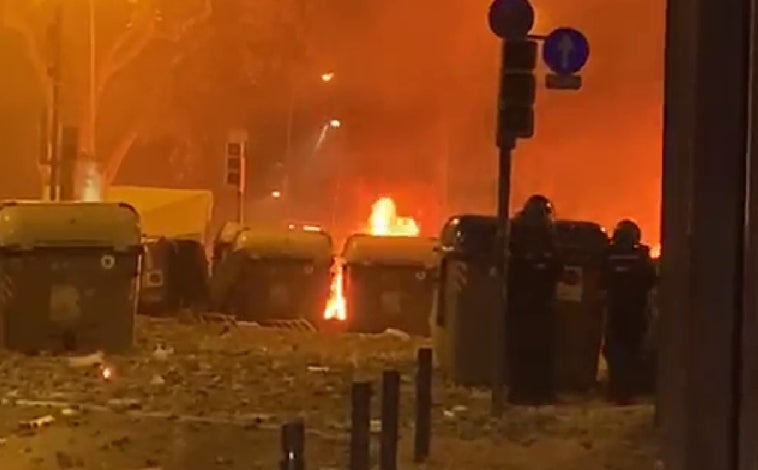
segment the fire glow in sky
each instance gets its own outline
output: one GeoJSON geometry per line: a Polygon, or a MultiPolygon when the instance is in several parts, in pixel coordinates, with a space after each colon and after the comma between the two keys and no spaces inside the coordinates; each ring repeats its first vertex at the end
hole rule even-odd
{"type": "MultiPolygon", "coordinates": [[[[420,227],[414,218],[398,215],[396,203],[391,197],[381,197],[372,204],[371,213],[363,232],[374,236],[408,236],[412,237],[420,235],[420,227]]],[[[341,262],[336,262],[329,297],[324,313],[324,319],[329,320],[345,321],[347,317],[347,306],[343,291],[344,287],[341,262]]]]}

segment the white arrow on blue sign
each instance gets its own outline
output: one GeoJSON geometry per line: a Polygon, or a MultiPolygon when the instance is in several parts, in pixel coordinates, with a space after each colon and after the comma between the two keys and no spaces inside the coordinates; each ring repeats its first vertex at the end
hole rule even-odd
{"type": "Polygon", "coordinates": [[[559,75],[571,75],[576,73],[582,69],[586,64],[588,60],[590,51],[588,39],[579,31],[575,29],[564,27],[552,31],[545,39],[542,51],[543,60],[548,67],[555,73],[559,75]]]}

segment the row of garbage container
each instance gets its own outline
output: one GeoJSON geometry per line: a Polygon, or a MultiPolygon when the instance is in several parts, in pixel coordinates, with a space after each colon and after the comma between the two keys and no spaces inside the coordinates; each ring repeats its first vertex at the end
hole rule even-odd
{"type": "MultiPolygon", "coordinates": [[[[438,239],[418,237],[384,237],[355,234],[347,240],[341,253],[341,268],[347,314],[343,326],[350,331],[372,333],[394,327],[414,335],[433,336],[437,361],[456,383],[475,386],[487,384],[491,376],[491,355],[489,348],[491,311],[502,309],[501,287],[496,252],[498,225],[496,217],[465,215],[451,218],[443,228],[438,239]]],[[[328,234],[317,231],[290,231],[285,234],[263,234],[241,228],[218,257],[212,281],[211,295],[217,308],[247,320],[303,318],[318,326],[324,326],[324,307],[329,294],[330,270],[334,248],[328,234]]],[[[592,387],[596,381],[603,331],[604,299],[599,280],[609,240],[603,228],[594,222],[562,220],[556,223],[557,240],[565,267],[556,295],[557,315],[555,324],[556,382],[561,389],[581,391],[592,387]]]]}
{"type": "MultiPolygon", "coordinates": [[[[324,316],[333,280],[335,263],[333,241],[326,232],[314,230],[259,231],[240,228],[234,236],[223,230],[216,244],[215,258],[210,290],[211,305],[214,310],[235,315],[239,319],[264,323],[268,320],[305,319],[318,329],[335,322],[324,316]]],[[[434,277],[434,239],[419,237],[380,237],[365,235],[353,235],[347,239],[337,261],[347,312],[346,318],[337,321],[344,330],[367,333],[380,332],[390,328],[402,329],[412,334],[428,335],[434,277]]]]}
{"type": "MultiPolygon", "coordinates": [[[[330,236],[322,231],[302,230],[262,231],[228,225],[215,240],[212,270],[201,244],[187,240],[143,239],[137,212],[126,204],[98,203],[0,204],[0,346],[22,350],[90,349],[123,350],[132,345],[135,306],[154,314],[182,308],[210,309],[235,315],[242,320],[306,319],[318,328],[327,325],[323,312],[329,298],[335,247],[330,236]]],[[[456,382],[469,385],[486,385],[490,372],[488,343],[490,311],[502,308],[495,249],[498,223],[493,216],[463,216],[450,218],[437,239],[418,237],[379,237],[357,234],[348,239],[340,255],[347,316],[343,326],[349,331],[376,332],[394,327],[416,335],[433,335],[438,362],[456,382]]],[[[603,301],[598,282],[601,259],[608,242],[602,227],[591,222],[557,221],[558,241],[567,266],[556,299],[559,305],[556,329],[559,384],[564,388],[585,389],[595,382],[602,333],[603,301]]]]}

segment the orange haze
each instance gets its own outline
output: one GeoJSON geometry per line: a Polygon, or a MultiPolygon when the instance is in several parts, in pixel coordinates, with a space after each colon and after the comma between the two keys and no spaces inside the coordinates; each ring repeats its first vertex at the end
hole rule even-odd
{"type": "MultiPolygon", "coordinates": [[[[347,90],[355,106],[381,110],[352,124],[351,134],[355,173],[381,180],[378,184],[398,192],[420,180],[431,181],[445,207],[439,219],[424,224],[430,234],[438,231],[443,219],[455,212],[494,212],[496,183],[496,152],[493,139],[499,52],[499,43],[487,28],[486,17],[489,0],[419,2],[388,0],[366,6],[362,16],[354,16],[353,26],[339,27],[341,38],[334,41],[332,51],[355,64],[347,90]]],[[[591,56],[583,75],[584,87],[579,92],[538,90],[536,134],[533,140],[520,142],[514,156],[512,198],[514,209],[532,193],[541,192],[553,199],[559,217],[595,220],[609,228],[622,218],[633,218],[643,226],[646,242],[657,244],[659,232],[664,16],[665,2],[654,0],[567,0],[559,2],[533,0],[539,17],[534,33],[545,34],[555,27],[570,25],[584,32],[590,40],[591,56]]],[[[546,70],[540,65],[537,82],[542,83],[546,70]]],[[[344,25],[348,14],[334,20],[344,25]]]]}

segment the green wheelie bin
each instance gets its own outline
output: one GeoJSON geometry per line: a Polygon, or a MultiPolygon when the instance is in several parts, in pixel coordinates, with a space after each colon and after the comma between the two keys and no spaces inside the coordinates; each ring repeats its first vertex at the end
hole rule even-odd
{"type": "Polygon", "coordinates": [[[136,309],[141,247],[140,221],[137,213],[130,205],[115,203],[10,203],[0,204],[0,343],[7,349],[32,353],[37,352],[89,351],[122,352],[131,348],[134,340],[134,320],[136,309]]]}
{"type": "Polygon", "coordinates": [[[333,260],[333,243],[330,235],[322,231],[288,230],[267,230],[245,229],[239,233],[230,253],[221,259],[212,276],[210,288],[211,304],[218,311],[234,315],[240,320],[262,323],[306,320],[314,329],[320,326],[329,295],[331,280],[330,270],[333,260]]]}
{"type": "Polygon", "coordinates": [[[347,239],[342,253],[343,265],[343,282],[347,308],[347,327],[349,331],[365,333],[376,333],[391,329],[397,329],[415,336],[430,336],[428,318],[433,298],[434,250],[436,239],[424,237],[380,236],[354,234],[347,239]]]}
{"type": "Polygon", "coordinates": [[[497,264],[497,253],[499,225],[496,217],[492,216],[466,214],[451,217],[442,229],[437,249],[437,286],[431,318],[432,334],[436,361],[445,376],[458,385],[469,386],[488,386],[491,382],[492,372],[491,325],[493,310],[503,312],[503,283],[497,264]]]}
{"type": "Polygon", "coordinates": [[[603,260],[609,241],[606,232],[599,224],[588,221],[559,220],[555,222],[556,242],[564,267],[563,274],[556,291],[555,351],[556,355],[555,368],[556,389],[560,392],[586,392],[596,385],[604,321],[604,298],[601,286],[603,260]]]}

